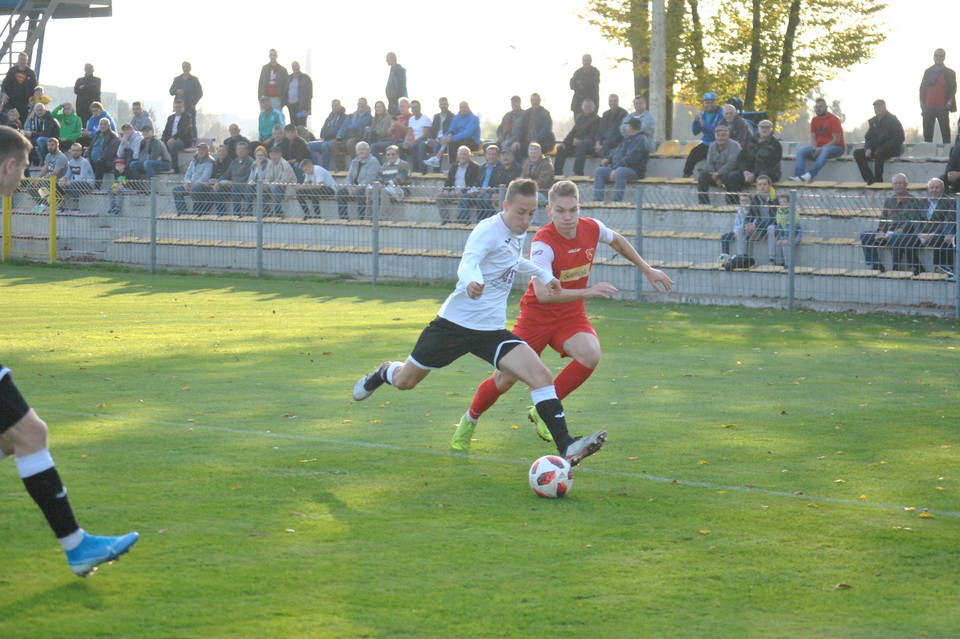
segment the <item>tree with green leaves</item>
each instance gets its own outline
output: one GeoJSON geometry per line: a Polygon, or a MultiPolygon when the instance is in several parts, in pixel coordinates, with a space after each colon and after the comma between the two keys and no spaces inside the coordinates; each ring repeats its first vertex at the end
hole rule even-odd
{"type": "MultiPolygon", "coordinates": [[[[713,91],[724,99],[735,96],[743,98],[745,110],[765,110],[772,120],[787,117],[803,105],[805,93],[869,58],[886,36],[881,29],[880,14],[888,5],[872,0],[681,0],[667,0],[668,51],[667,86],[674,88],[672,97],[686,104],[696,105],[704,92],[713,91]]],[[[599,27],[606,38],[631,48],[635,82],[639,89],[649,85],[649,45],[650,15],[647,0],[589,0],[590,22],[599,27]]]]}

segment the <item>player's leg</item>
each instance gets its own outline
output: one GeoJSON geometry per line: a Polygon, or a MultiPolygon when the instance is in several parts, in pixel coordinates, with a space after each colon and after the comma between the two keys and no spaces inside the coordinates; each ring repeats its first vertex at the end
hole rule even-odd
{"type": "Polygon", "coordinates": [[[561,401],[557,397],[550,372],[537,355],[527,344],[520,342],[512,346],[511,350],[501,357],[497,363],[498,368],[526,383],[532,388],[531,395],[538,413],[548,427],[560,454],[566,458],[572,465],[576,465],[586,457],[598,451],[603,445],[606,439],[606,432],[601,430],[586,438],[575,439],[569,434],[561,401]]]}
{"type": "Polygon", "coordinates": [[[579,387],[590,377],[600,362],[601,356],[601,350],[599,340],[594,333],[578,332],[563,343],[563,352],[574,359],[557,375],[554,381],[558,397],[562,400],[579,387]]]}
{"type": "Polygon", "coordinates": [[[420,366],[409,358],[405,362],[391,361],[385,362],[375,370],[361,378],[354,387],[353,398],[357,401],[361,401],[367,398],[378,388],[385,383],[393,386],[399,390],[409,390],[413,388],[428,375],[431,369],[420,366]]]}
{"type": "Polygon", "coordinates": [[[34,410],[30,409],[14,384],[8,370],[0,369],[0,432],[12,446],[18,471],[28,493],[41,510],[66,553],[70,567],[79,577],[91,574],[99,564],[116,559],[128,550],[138,540],[138,533],[129,533],[121,537],[95,537],[85,532],[77,523],[64,486],[47,447],[47,427],[34,410]]]}
{"type": "Polygon", "coordinates": [[[465,451],[469,449],[470,443],[479,418],[496,403],[500,396],[508,391],[517,382],[515,378],[497,369],[493,375],[482,382],[478,387],[468,411],[463,415],[451,440],[451,448],[460,451],[465,451]]]}

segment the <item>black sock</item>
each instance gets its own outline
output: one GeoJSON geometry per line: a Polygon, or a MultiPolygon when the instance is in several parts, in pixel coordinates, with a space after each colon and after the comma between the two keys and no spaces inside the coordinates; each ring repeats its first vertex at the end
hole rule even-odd
{"type": "Polygon", "coordinates": [[[40,508],[57,538],[63,538],[73,533],[79,529],[64,487],[56,469],[52,467],[39,473],[22,479],[27,491],[40,508]]]}
{"type": "Polygon", "coordinates": [[[540,401],[536,405],[537,412],[541,418],[547,425],[559,452],[563,454],[568,446],[573,440],[568,431],[561,400],[555,398],[540,401]]]}

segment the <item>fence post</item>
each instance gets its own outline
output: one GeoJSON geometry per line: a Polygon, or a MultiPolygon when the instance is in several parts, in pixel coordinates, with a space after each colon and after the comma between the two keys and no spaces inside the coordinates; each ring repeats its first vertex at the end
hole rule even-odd
{"type": "Polygon", "coordinates": [[[256,215],[256,246],[255,250],[256,262],[255,272],[257,278],[262,277],[263,265],[263,219],[264,215],[263,208],[263,181],[258,179],[256,183],[255,213],[256,215]]]}
{"type": "Polygon", "coordinates": [[[374,284],[378,283],[379,273],[379,228],[381,209],[382,185],[377,184],[370,187],[372,214],[372,281],[374,284]]]}
{"type": "Polygon", "coordinates": [[[795,224],[797,207],[797,189],[790,190],[790,208],[788,214],[788,250],[786,251],[787,271],[788,278],[787,283],[787,310],[794,310],[795,294],[795,262],[794,253],[797,229],[795,224]]]}
{"type": "Polygon", "coordinates": [[[952,269],[955,282],[955,319],[960,321],[960,279],[958,271],[958,267],[960,267],[960,236],[958,236],[958,230],[960,230],[960,196],[956,200],[956,212],[953,232],[954,236],[954,251],[952,269]]]}
{"type": "MultiPolygon", "coordinates": [[[[637,189],[636,210],[634,249],[642,256],[643,254],[643,198],[644,190],[642,186],[637,189]]],[[[635,301],[641,301],[642,297],[643,275],[641,269],[633,269],[635,277],[635,301]]]]}
{"type": "Polygon", "coordinates": [[[56,197],[57,187],[56,177],[52,174],[49,179],[50,199],[49,226],[49,232],[48,255],[50,264],[55,264],[57,257],[57,206],[58,202],[56,197]]]}
{"type": "Polygon", "coordinates": [[[157,177],[150,178],[150,248],[149,267],[151,273],[156,273],[157,263],[157,228],[158,224],[157,219],[157,177]]]}

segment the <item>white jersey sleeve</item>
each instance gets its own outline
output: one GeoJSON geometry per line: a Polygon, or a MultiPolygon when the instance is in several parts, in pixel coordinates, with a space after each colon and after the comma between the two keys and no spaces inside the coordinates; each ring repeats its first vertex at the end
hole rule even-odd
{"type": "Polygon", "coordinates": [[[604,225],[600,220],[591,217],[597,223],[599,231],[598,241],[610,245],[614,241],[615,237],[614,231],[604,225]]]}

